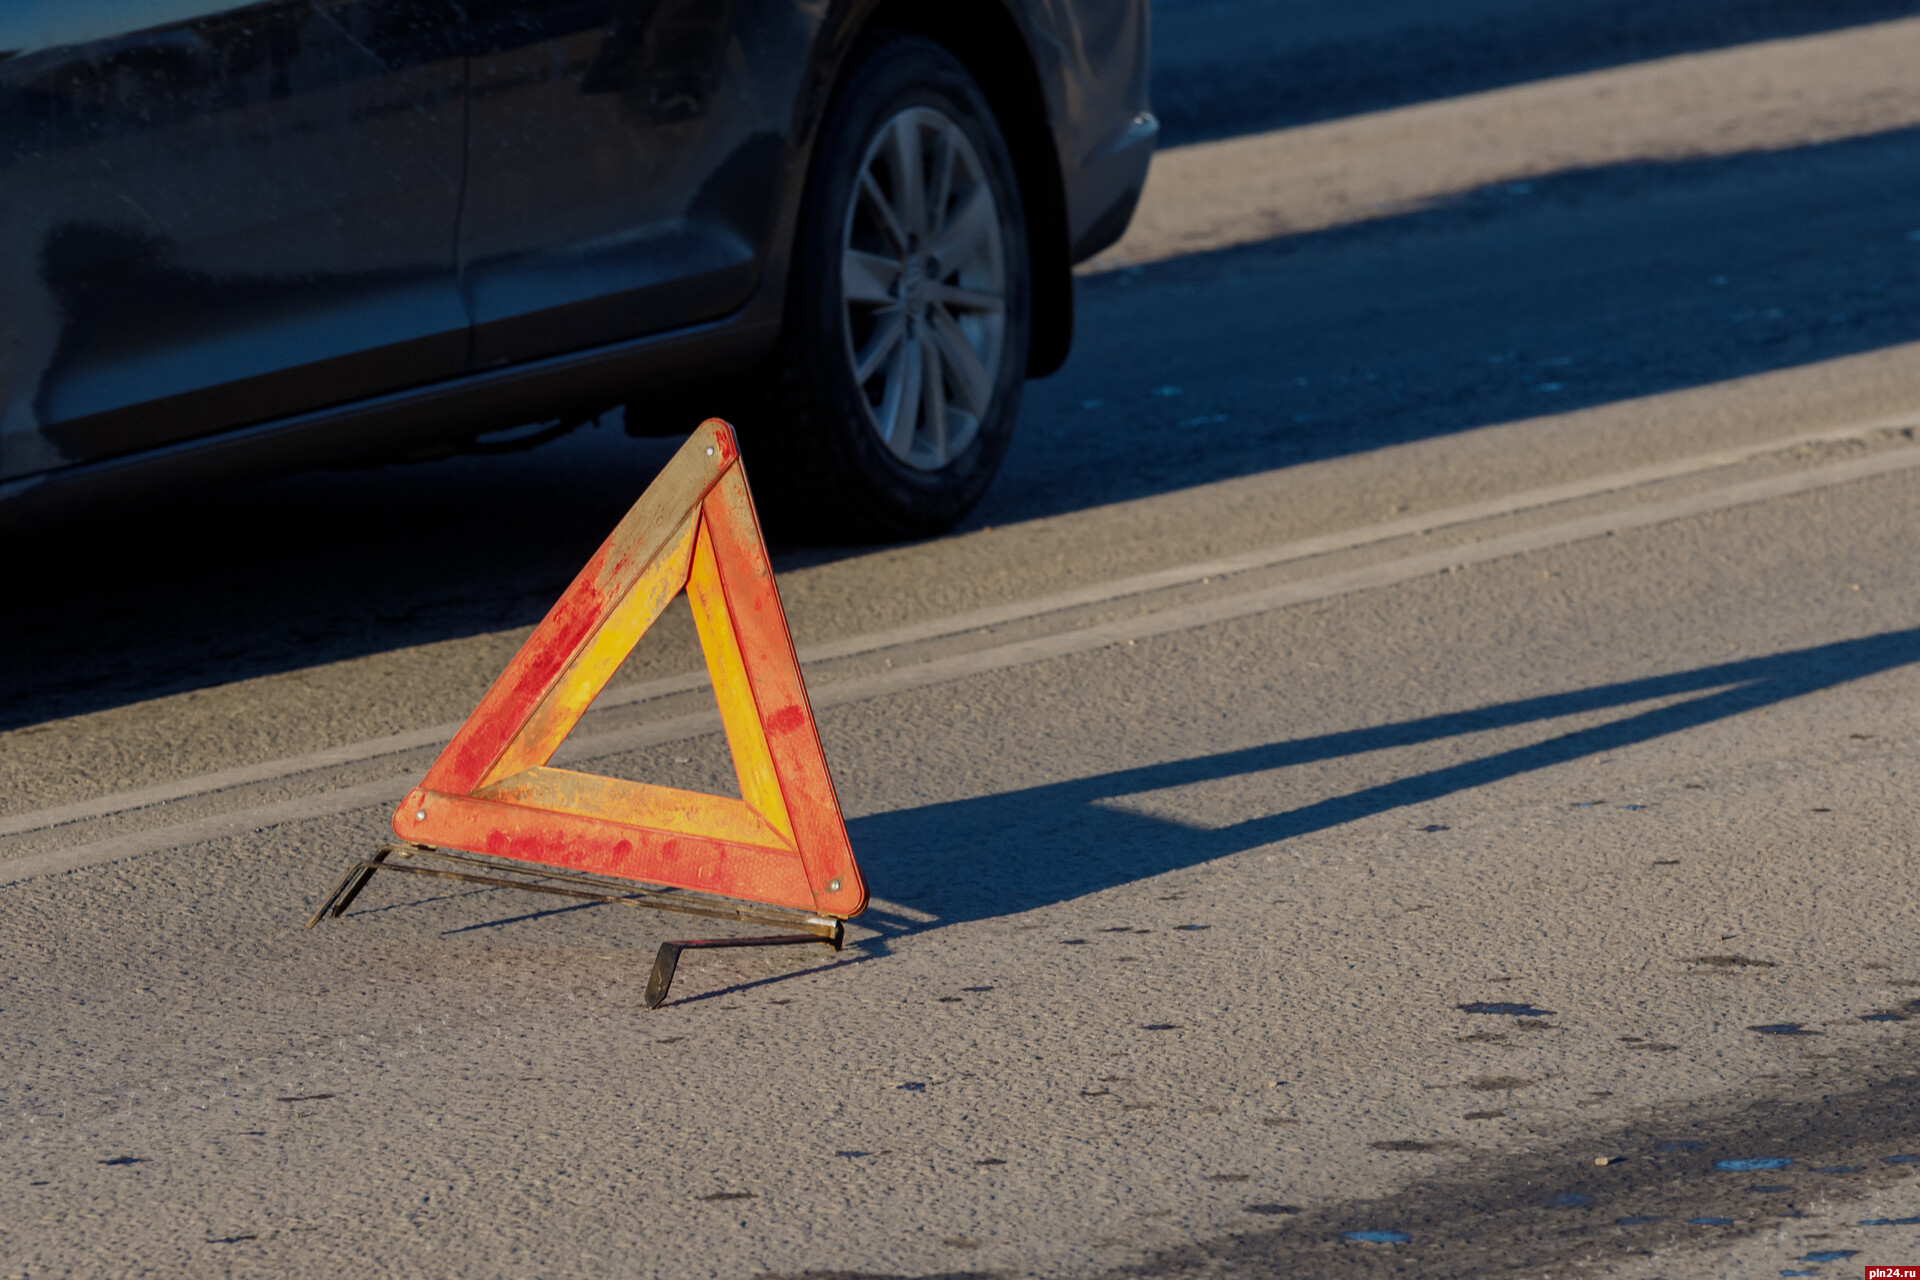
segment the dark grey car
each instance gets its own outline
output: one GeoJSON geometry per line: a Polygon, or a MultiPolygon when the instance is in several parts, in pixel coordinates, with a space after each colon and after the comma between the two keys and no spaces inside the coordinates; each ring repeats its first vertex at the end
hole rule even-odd
{"type": "Polygon", "coordinates": [[[635,434],[679,434],[713,408],[737,419],[763,504],[778,523],[845,536],[909,536],[949,526],[979,499],[1007,448],[1024,379],[1056,369],[1071,342],[1071,266],[1119,237],[1138,199],[1157,126],[1147,107],[1148,0],[13,0],[0,6],[0,516],[98,504],[141,488],[395,455],[533,421],[564,426],[620,403],[635,434]]]}

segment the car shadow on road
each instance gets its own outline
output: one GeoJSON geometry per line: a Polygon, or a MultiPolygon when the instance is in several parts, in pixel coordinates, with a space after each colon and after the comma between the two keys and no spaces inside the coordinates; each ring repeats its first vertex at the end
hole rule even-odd
{"type": "MultiPolygon", "coordinates": [[[[1029,521],[1519,420],[1641,398],[1920,342],[1920,244],[1908,242],[1909,212],[1920,197],[1920,128],[1783,151],[1608,168],[1534,179],[1527,194],[1469,192],[1436,208],[1177,260],[1081,282],[1081,334],[1069,366],[1028,391],[1028,411],[1002,476],[965,528],[1029,521]]],[[[672,452],[675,440],[633,441],[608,426],[579,432],[526,454],[301,475],[99,518],[37,537],[9,563],[7,608],[0,611],[0,730],[441,641],[533,625],[672,452]]],[[[863,548],[775,548],[778,570],[863,554],[863,548]]]]}
{"type": "Polygon", "coordinates": [[[1029,409],[1000,477],[968,526],[1033,520],[1512,423],[1649,399],[1920,343],[1920,128],[1901,128],[1837,141],[1776,150],[1592,166],[1438,196],[1424,209],[1173,258],[1082,279],[1078,296],[1084,337],[1060,374],[1028,388],[1029,409]]]}
{"type": "Polygon", "coordinates": [[[1379,814],[1400,810],[1565,763],[1670,736],[1920,661],[1920,627],[1469,710],[1236,750],[1014,791],[861,817],[848,826],[873,895],[934,918],[923,924],[876,910],[891,931],[908,932],[1039,908],[1379,814]],[[1392,748],[1630,708],[1649,701],[1658,704],[1523,745],[1215,828],[1198,828],[1111,806],[1110,802],[1147,792],[1256,774],[1392,748]]]}

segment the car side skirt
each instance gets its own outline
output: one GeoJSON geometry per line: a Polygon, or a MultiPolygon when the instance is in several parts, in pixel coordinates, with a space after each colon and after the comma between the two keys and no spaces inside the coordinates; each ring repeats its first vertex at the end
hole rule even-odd
{"type": "Polygon", "coordinates": [[[220,482],[394,458],[410,450],[469,439],[486,432],[575,413],[592,414],[626,402],[633,413],[650,393],[753,366],[764,358],[777,338],[779,323],[735,316],[707,324],[445,381],[368,400],[266,422],[108,460],[62,468],[0,483],[0,533],[103,511],[107,504],[134,502],[220,482]]]}

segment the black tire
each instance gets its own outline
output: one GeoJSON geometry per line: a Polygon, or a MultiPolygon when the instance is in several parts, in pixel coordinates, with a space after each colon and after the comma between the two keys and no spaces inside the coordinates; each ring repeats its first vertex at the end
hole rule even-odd
{"type": "Polygon", "coordinates": [[[874,541],[934,535],[958,522],[984,496],[1009,446],[1019,411],[1030,331],[1029,251],[1019,189],[1009,153],[987,100],[963,66],[940,46],[915,35],[888,33],[867,38],[852,61],[823,121],[797,227],[784,330],[768,381],[763,410],[741,424],[750,472],[769,529],[785,538],[874,541]],[[928,234],[922,251],[888,249],[898,273],[885,286],[900,300],[850,297],[845,281],[850,251],[885,225],[872,199],[859,194],[864,172],[885,180],[890,201],[915,198],[891,185],[910,133],[929,157],[950,156],[943,162],[949,174],[965,171],[941,186],[941,159],[914,160],[915,171],[931,174],[921,196],[928,234]],[[856,362],[883,347],[890,304],[900,316],[896,352],[883,372],[856,382],[856,362]],[[963,240],[962,224],[976,228],[972,273],[946,274],[941,249],[963,240]],[[1005,269],[1001,308],[991,308],[992,290],[967,291],[964,280],[987,279],[996,260],[1005,269]],[[885,392],[888,378],[919,392],[914,423],[901,419],[899,405],[912,391],[885,392]],[[949,189],[992,194],[992,215],[963,203],[949,189]],[[954,344],[964,338],[973,363],[954,344]],[[957,127],[965,146],[939,119],[957,127]],[[934,378],[904,370],[936,370],[934,378]]]}

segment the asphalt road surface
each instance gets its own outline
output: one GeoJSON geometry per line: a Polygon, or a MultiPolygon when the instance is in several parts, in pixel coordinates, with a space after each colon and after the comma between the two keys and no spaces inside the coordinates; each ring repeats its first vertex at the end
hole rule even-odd
{"type": "MultiPolygon", "coordinates": [[[[908,547],[776,549],[782,588],[873,905],[844,950],[693,954],[665,1008],[639,1001],[656,943],[728,927],[389,876],[316,932],[300,925],[673,446],[601,425],[521,456],[441,460],[268,482],[10,547],[0,660],[0,1276],[843,1277],[1843,1276],[1920,1258],[1920,890],[1915,811],[1920,669],[1920,19],[1911,3],[1458,3],[1183,0],[1156,8],[1167,141],[1133,232],[1080,277],[1077,349],[1061,374],[1030,386],[1021,435],[987,504],[954,536],[908,547]]],[[[563,754],[581,768],[701,790],[734,786],[683,605],[649,635],[563,754]]]]}

